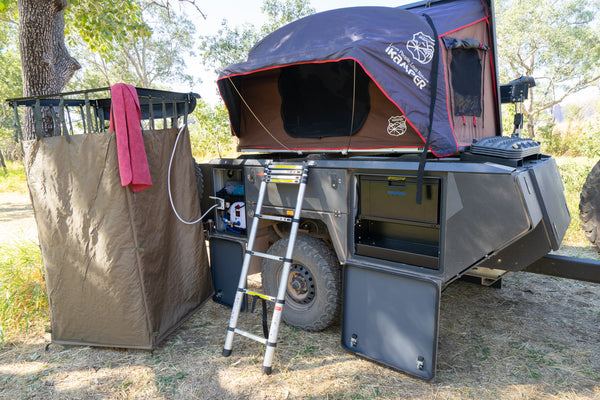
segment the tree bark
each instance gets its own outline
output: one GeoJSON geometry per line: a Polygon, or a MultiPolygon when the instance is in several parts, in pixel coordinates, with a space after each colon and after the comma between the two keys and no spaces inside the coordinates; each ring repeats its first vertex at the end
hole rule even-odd
{"type": "MultiPolygon", "coordinates": [[[[19,42],[22,68],[23,88],[23,93],[25,97],[59,93],[77,70],[81,67],[79,63],[69,55],[64,42],[64,22],[63,11],[68,5],[66,0],[18,0],[19,26],[19,42]]],[[[29,112],[25,113],[23,124],[23,135],[26,140],[35,138],[35,124],[32,110],[30,106],[29,112]]],[[[42,110],[42,116],[41,127],[43,136],[52,136],[54,129],[52,119],[50,115],[51,110],[42,110]]]]}

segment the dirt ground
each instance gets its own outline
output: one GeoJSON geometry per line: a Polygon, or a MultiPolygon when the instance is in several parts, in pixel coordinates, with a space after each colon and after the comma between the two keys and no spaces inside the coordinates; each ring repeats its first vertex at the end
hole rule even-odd
{"type": "MultiPolygon", "coordinates": [[[[271,377],[262,374],[263,346],[236,335],[232,357],[225,358],[221,355],[230,309],[210,300],[153,352],[50,345],[50,336],[40,327],[0,350],[0,399],[495,399],[600,399],[600,285],[523,273],[512,273],[504,277],[502,289],[489,288],[465,282],[454,283],[443,292],[439,333],[436,380],[425,382],[351,354],[341,349],[339,324],[319,333],[309,333],[282,325],[271,377]]],[[[2,239],[30,232],[28,225],[32,220],[25,203],[0,197],[0,230],[2,239]]],[[[251,321],[259,331],[259,315],[244,313],[241,319],[251,321]]]]}
{"type": "Polygon", "coordinates": [[[29,194],[11,193],[0,193],[0,245],[7,244],[16,240],[33,240],[37,242],[37,231],[34,218],[29,194]]]}

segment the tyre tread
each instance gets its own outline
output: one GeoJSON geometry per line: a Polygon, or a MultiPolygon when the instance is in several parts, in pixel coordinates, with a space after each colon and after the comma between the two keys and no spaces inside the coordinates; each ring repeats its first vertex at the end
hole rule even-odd
{"type": "Polygon", "coordinates": [[[580,212],[581,226],[588,240],[595,246],[597,251],[600,253],[600,160],[592,169],[588,175],[581,192],[579,208],[580,212]]]}
{"type": "MultiPolygon", "coordinates": [[[[303,257],[314,261],[313,268],[317,270],[312,272],[313,274],[317,273],[321,275],[318,281],[318,285],[323,285],[326,290],[326,294],[325,305],[319,315],[310,322],[303,323],[294,319],[285,309],[282,318],[289,325],[308,331],[320,331],[326,328],[330,325],[338,318],[341,306],[341,301],[340,297],[341,289],[341,277],[339,263],[334,253],[322,240],[305,235],[299,234],[296,240],[294,253],[299,254],[303,257]]],[[[280,268],[282,263],[268,259],[263,260],[263,272],[262,281],[265,292],[271,291],[272,293],[274,288],[270,287],[269,280],[267,275],[270,269],[276,268],[280,268]]],[[[289,237],[280,239],[269,248],[268,253],[283,256],[286,250],[289,237]]]]}

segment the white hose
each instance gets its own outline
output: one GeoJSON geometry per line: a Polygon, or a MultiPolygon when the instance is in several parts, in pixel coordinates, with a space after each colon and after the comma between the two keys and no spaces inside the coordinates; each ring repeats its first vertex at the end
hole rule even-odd
{"type": "Polygon", "coordinates": [[[200,218],[194,221],[187,221],[182,218],[177,211],[174,204],[172,196],[171,187],[171,182],[170,177],[172,164],[174,157],[176,149],[180,136],[187,124],[184,124],[180,129],[178,133],[174,144],[172,153],[170,159],[168,169],[167,184],[168,182],[168,193],[171,206],[173,211],[179,220],[183,223],[188,225],[192,225],[197,223],[201,221],[209,212],[219,205],[218,203],[209,208],[200,218]]]}

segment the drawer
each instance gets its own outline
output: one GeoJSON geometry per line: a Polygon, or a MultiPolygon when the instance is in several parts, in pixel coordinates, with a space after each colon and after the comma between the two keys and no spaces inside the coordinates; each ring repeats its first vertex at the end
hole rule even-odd
{"type": "Polygon", "coordinates": [[[359,218],[383,220],[397,220],[412,221],[438,225],[439,219],[440,178],[424,178],[422,204],[416,204],[417,182],[416,177],[375,175],[360,175],[359,180],[360,195],[359,218]]]}

